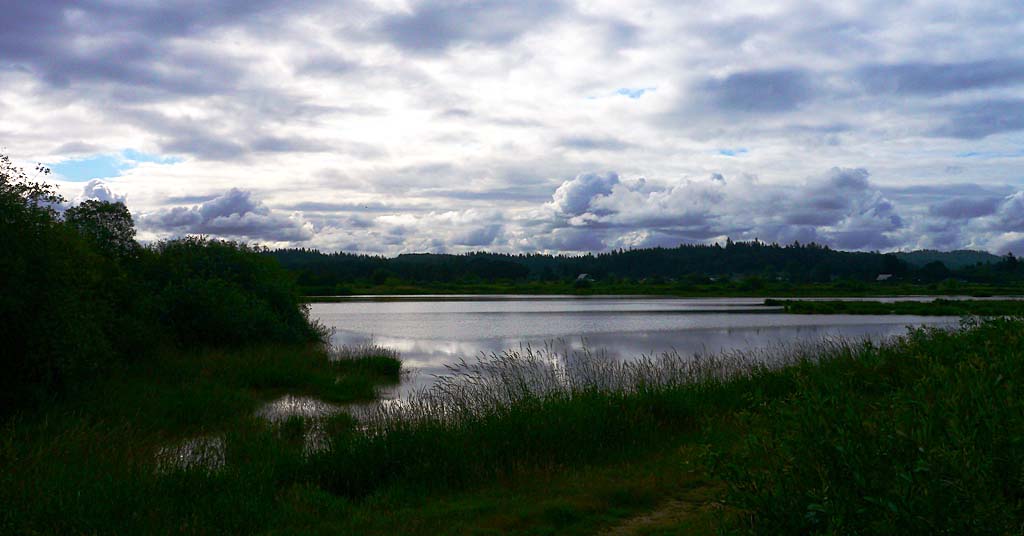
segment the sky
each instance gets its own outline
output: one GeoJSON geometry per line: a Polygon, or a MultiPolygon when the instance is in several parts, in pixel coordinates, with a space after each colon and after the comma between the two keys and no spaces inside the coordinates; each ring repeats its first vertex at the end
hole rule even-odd
{"type": "Polygon", "coordinates": [[[43,162],[69,203],[98,199],[126,202],[144,242],[200,234],[267,245],[392,255],[408,252],[578,252],[752,239],[779,243],[816,242],[847,250],[972,249],[1024,253],[1024,4],[1020,0],[811,2],[807,1],[458,1],[260,0],[39,0],[5,2],[0,23],[0,149],[28,170],[43,162]]]}

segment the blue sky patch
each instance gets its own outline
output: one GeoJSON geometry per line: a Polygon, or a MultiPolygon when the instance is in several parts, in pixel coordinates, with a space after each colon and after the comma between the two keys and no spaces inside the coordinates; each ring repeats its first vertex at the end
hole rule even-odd
{"type": "Polygon", "coordinates": [[[119,176],[125,171],[136,167],[141,163],[175,164],[183,160],[179,157],[174,157],[148,154],[131,149],[126,149],[120,153],[104,154],[99,154],[87,157],[71,159],[55,163],[46,164],[53,172],[70,181],[86,181],[97,178],[106,178],[119,176]]]}
{"type": "Polygon", "coordinates": [[[733,157],[745,154],[749,152],[748,148],[741,147],[739,148],[724,148],[718,150],[718,154],[724,156],[733,157]]]}
{"type": "Polygon", "coordinates": [[[646,92],[651,91],[655,91],[656,88],[652,87],[640,88],[624,88],[626,87],[617,89],[615,93],[618,95],[625,96],[631,99],[637,99],[643,96],[646,92]]]}

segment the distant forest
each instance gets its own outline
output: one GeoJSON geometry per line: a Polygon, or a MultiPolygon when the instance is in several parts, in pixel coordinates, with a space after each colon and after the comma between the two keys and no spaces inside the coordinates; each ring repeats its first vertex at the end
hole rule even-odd
{"type": "Polygon", "coordinates": [[[728,240],[725,245],[681,245],[675,248],[633,249],[575,256],[536,254],[505,254],[481,252],[462,254],[404,254],[393,258],[347,253],[325,253],[308,249],[269,250],[264,253],[277,259],[283,267],[296,274],[299,285],[308,291],[329,293],[349,285],[448,284],[539,282],[574,282],[587,273],[586,280],[622,283],[652,281],[700,284],[715,281],[748,278],[795,283],[819,283],[840,280],[867,282],[879,280],[879,275],[888,274],[888,282],[933,283],[951,280],[978,283],[1005,283],[1024,279],[1024,273],[1013,254],[1001,257],[977,251],[892,253],[839,251],[816,243],[783,245],[755,241],[735,242],[728,240]]]}

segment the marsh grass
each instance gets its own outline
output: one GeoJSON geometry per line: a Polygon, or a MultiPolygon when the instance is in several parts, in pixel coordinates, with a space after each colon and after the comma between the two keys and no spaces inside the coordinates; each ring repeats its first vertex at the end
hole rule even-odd
{"type": "Polygon", "coordinates": [[[332,347],[328,351],[332,364],[343,372],[350,373],[369,375],[380,381],[399,382],[402,371],[402,366],[398,351],[369,342],[361,344],[332,347]]]}
{"type": "Polygon", "coordinates": [[[106,378],[81,385],[35,410],[6,419],[0,432],[0,533],[140,533],[163,532],[212,533],[249,532],[268,524],[278,487],[304,474],[302,470],[309,449],[304,438],[315,425],[336,432],[354,425],[348,415],[328,418],[323,425],[298,417],[271,424],[253,413],[263,401],[288,393],[314,395],[321,399],[342,403],[372,400],[376,395],[377,376],[336,364],[324,349],[303,345],[279,345],[233,350],[159,351],[150,359],[117,367],[106,378]]]}
{"type": "Polygon", "coordinates": [[[381,404],[364,417],[362,429],[330,437],[331,447],[310,460],[317,483],[330,491],[357,499],[391,483],[453,490],[480,482],[505,481],[526,470],[555,470],[619,461],[669,446],[683,436],[693,434],[708,415],[742,407],[750,389],[772,397],[793,387],[789,382],[772,376],[786,367],[873,349],[873,343],[835,339],[813,344],[782,345],[755,351],[686,357],[675,351],[624,362],[586,348],[576,351],[556,351],[553,345],[494,353],[454,364],[431,388],[413,394],[397,403],[381,404]]]}
{"type": "MultiPolygon", "coordinates": [[[[316,423],[297,416],[272,424],[248,415],[224,429],[224,466],[155,471],[152,453],[169,435],[143,419],[155,410],[144,408],[134,417],[85,404],[75,416],[9,421],[1,445],[0,503],[12,506],[0,512],[0,532],[113,533],[162,532],[213,533],[279,530],[312,533],[453,533],[489,524],[498,532],[586,534],[628,515],[656,507],[660,496],[697,496],[716,501],[718,530],[750,533],[1015,533],[1024,521],[1024,392],[1024,322],[1017,320],[966,321],[958,330],[912,329],[904,336],[882,341],[836,340],[690,358],[672,352],[621,363],[597,351],[559,352],[550,347],[503,352],[456,364],[434,387],[396,403],[381,404],[357,427],[348,415],[323,423],[325,447],[311,452],[300,438],[316,423]]],[[[198,375],[179,373],[177,381],[294,389],[302,375],[274,382],[231,370],[226,359],[198,375]]],[[[220,422],[214,409],[208,419],[179,417],[178,433],[203,434],[220,422]]],[[[206,402],[219,403],[215,389],[206,402]]]]}
{"type": "Polygon", "coordinates": [[[1018,533],[1024,521],[1024,329],[1020,320],[999,319],[980,322],[969,319],[961,330],[916,329],[897,342],[874,350],[784,371],[795,387],[787,397],[762,399],[759,410],[740,414],[735,449],[714,451],[707,461],[729,485],[730,502],[748,513],[741,529],[760,534],[799,533],[999,534],[1018,533]]]}
{"type": "Polygon", "coordinates": [[[946,316],[1019,316],[1024,314],[1024,300],[952,300],[939,298],[926,302],[922,301],[888,302],[837,300],[817,300],[813,301],[766,299],[765,306],[782,306],[787,314],[844,314],[867,315],[891,315],[946,316]]]}

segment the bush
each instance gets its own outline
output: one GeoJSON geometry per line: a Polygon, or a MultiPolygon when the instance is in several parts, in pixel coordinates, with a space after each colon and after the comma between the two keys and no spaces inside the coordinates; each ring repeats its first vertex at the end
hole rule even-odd
{"type": "Polygon", "coordinates": [[[243,244],[194,237],[157,244],[146,263],[146,280],[153,288],[161,321],[167,325],[175,340],[182,345],[204,345],[227,346],[271,342],[279,343],[316,341],[323,338],[323,331],[311,324],[292,277],[271,258],[259,255],[256,250],[243,244]]]}

